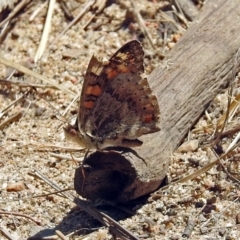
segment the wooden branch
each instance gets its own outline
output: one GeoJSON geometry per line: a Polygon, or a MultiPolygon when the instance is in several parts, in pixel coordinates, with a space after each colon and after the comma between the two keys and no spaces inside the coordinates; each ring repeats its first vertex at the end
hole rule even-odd
{"type": "Polygon", "coordinates": [[[187,133],[219,91],[224,87],[231,77],[231,70],[233,66],[233,57],[240,46],[240,39],[239,35],[240,23],[240,13],[239,2],[236,0],[229,1],[221,0],[209,0],[203,8],[199,16],[175,47],[164,60],[170,65],[165,67],[158,67],[149,77],[149,81],[154,93],[158,96],[161,114],[160,132],[148,135],[141,138],[143,142],[143,146],[133,149],[137,152],[125,152],[121,154],[112,151],[108,152],[95,152],[87,158],[84,165],[76,170],[75,179],[75,190],[84,197],[91,199],[99,198],[121,202],[130,200],[151,192],[158,188],[166,174],[168,167],[171,154],[183,140],[187,133]]]}

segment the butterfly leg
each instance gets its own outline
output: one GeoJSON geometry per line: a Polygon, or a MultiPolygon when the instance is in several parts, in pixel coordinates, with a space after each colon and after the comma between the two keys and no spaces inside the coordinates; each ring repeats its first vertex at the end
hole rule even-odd
{"type": "Polygon", "coordinates": [[[87,157],[90,151],[88,148],[84,156],[84,158],[82,162],[81,168],[83,179],[82,185],[81,188],[82,192],[83,190],[83,189],[85,182],[85,175],[83,167],[84,164],[86,159],[87,159],[87,157]]]}

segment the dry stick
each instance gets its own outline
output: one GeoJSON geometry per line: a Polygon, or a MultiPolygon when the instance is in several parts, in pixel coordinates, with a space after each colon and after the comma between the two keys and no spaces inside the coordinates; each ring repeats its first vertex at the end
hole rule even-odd
{"type": "MultiPolygon", "coordinates": [[[[8,29],[9,22],[7,22],[1,30],[0,37],[3,36],[5,36],[5,34],[8,29]]],[[[0,41],[2,41],[1,38],[0,41]]],[[[14,73],[14,72],[13,71],[13,73],[14,73]]]]}
{"type": "Polygon", "coordinates": [[[62,116],[65,116],[71,107],[77,100],[78,99],[80,98],[80,94],[77,94],[74,98],[70,103],[70,105],[69,103],[67,108],[66,108],[62,114],[62,116]]]}
{"type": "Polygon", "coordinates": [[[42,81],[47,83],[55,87],[59,90],[61,90],[70,94],[73,96],[75,96],[75,95],[72,91],[67,88],[65,88],[49,79],[45,77],[44,76],[32,71],[25,67],[19,64],[15,63],[0,56],[0,63],[13,68],[17,69],[19,71],[36,78],[42,80],[42,81]]]}
{"type": "Polygon", "coordinates": [[[188,27],[189,27],[189,25],[188,21],[183,13],[183,12],[179,4],[178,0],[175,0],[175,3],[180,13],[180,14],[178,13],[174,5],[172,5],[173,11],[182,22],[188,27]]]}
{"type": "Polygon", "coordinates": [[[0,216],[1,214],[4,215],[2,214],[9,215],[19,216],[22,217],[27,218],[34,222],[38,225],[41,225],[41,222],[37,220],[36,220],[33,218],[25,214],[23,214],[16,212],[12,212],[0,211],[0,216]]]}
{"type": "Polygon", "coordinates": [[[24,1],[20,1],[19,3],[8,16],[7,18],[3,20],[0,24],[0,28],[2,28],[4,25],[6,23],[14,17],[20,10],[30,2],[29,0],[22,0],[24,1]]]}
{"type": "Polygon", "coordinates": [[[130,0],[132,7],[132,11],[135,17],[136,21],[137,23],[138,21],[138,24],[142,32],[148,39],[152,48],[155,49],[156,49],[156,48],[152,40],[153,39],[148,30],[141,15],[137,9],[137,7],[133,1],[134,0],[130,0]]]}
{"type": "Polygon", "coordinates": [[[32,143],[28,143],[28,145],[32,145],[36,146],[37,144],[38,149],[36,150],[41,151],[46,151],[46,148],[50,148],[59,149],[65,151],[66,149],[69,153],[71,151],[74,152],[79,152],[84,151],[85,153],[85,149],[77,147],[69,147],[54,145],[48,144],[44,145],[46,144],[42,145],[41,143],[41,145],[38,143],[34,144],[31,142],[32,143]]]}
{"type": "MultiPolygon", "coordinates": [[[[92,206],[87,202],[76,197],[73,194],[64,192],[66,193],[62,193],[62,195],[63,195],[76,204],[83,210],[89,214],[100,222],[105,226],[110,228],[111,227],[113,228],[118,237],[129,237],[129,239],[134,240],[140,240],[129,232],[129,231],[125,229],[120,225],[113,219],[107,215],[103,213],[98,211],[97,209],[92,206]]],[[[42,173],[37,170],[35,170],[35,174],[44,181],[52,187],[57,190],[61,190],[59,186],[44,176],[42,173]]]]}
{"type": "Polygon", "coordinates": [[[223,132],[220,137],[221,137],[221,139],[226,137],[230,135],[232,135],[240,131],[240,125],[238,125],[230,129],[223,132]]]}
{"type": "Polygon", "coordinates": [[[1,118],[6,112],[10,107],[19,102],[23,100],[22,99],[26,96],[24,95],[21,96],[10,104],[4,109],[3,109],[1,113],[0,111],[0,120],[1,118]]]}
{"type": "Polygon", "coordinates": [[[72,21],[74,18],[74,16],[73,16],[68,8],[68,7],[65,2],[66,1],[60,0],[59,2],[62,9],[66,18],[70,21],[72,21]]]}
{"type": "Polygon", "coordinates": [[[200,211],[199,210],[195,217],[192,217],[188,219],[187,226],[186,226],[182,235],[182,237],[187,238],[189,238],[195,226],[196,222],[196,216],[199,216],[200,214],[204,209],[207,205],[207,201],[204,201],[204,204],[200,211]]]}
{"type": "MultiPolygon", "coordinates": [[[[83,194],[90,199],[95,199],[99,197],[100,191],[108,193],[114,190],[120,190],[116,196],[115,201],[128,201],[152,192],[159,188],[162,181],[166,175],[172,152],[176,149],[205,110],[208,105],[231,78],[233,65],[232,59],[239,48],[240,44],[239,30],[240,24],[239,18],[240,14],[239,2],[236,0],[232,0],[230,4],[224,0],[215,0],[214,3],[211,1],[207,1],[197,19],[192,24],[175,46],[169,53],[166,61],[172,62],[170,67],[159,67],[154,70],[148,78],[150,85],[159,101],[160,111],[160,131],[156,133],[142,136],[143,145],[134,150],[147,162],[147,166],[143,164],[140,160],[129,153],[116,160],[116,154],[109,153],[104,155],[99,153],[91,154],[87,160],[87,164],[91,164],[91,172],[85,179],[86,187],[83,194]],[[122,178],[128,180],[125,185],[117,184],[111,180],[108,173],[112,169],[103,166],[116,167],[112,173],[117,171],[122,178]],[[97,174],[102,179],[93,186],[97,174]]],[[[76,174],[82,175],[79,167],[79,171],[76,169],[75,181],[81,190],[83,178],[76,174]]],[[[215,165],[219,160],[215,160],[209,168],[215,165]]],[[[107,200],[107,193],[105,200],[107,200]]]]}
{"type": "Polygon", "coordinates": [[[164,20],[165,21],[172,23],[178,30],[180,33],[184,33],[186,31],[180,24],[175,21],[168,15],[164,12],[162,11],[160,11],[160,14],[164,20]]]}
{"type": "Polygon", "coordinates": [[[8,125],[13,122],[15,122],[19,120],[23,115],[23,111],[21,111],[11,116],[0,124],[0,130],[2,130],[8,125]]]}
{"type": "Polygon", "coordinates": [[[40,43],[36,54],[34,60],[36,62],[41,58],[46,47],[47,42],[49,34],[51,27],[51,21],[55,5],[56,1],[57,0],[50,0],[46,20],[45,22],[43,31],[40,43]]]}
{"type": "MultiPolygon", "coordinates": [[[[8,199],[0,200],[0,204],[1,203],[13,202],[21,200],[22,201],[31,199],[35,198],[46,197],[52,195],[58,195],[62,197],[64,197],[59,193],[62,193],[68,191],[73,190],[73,188],[68,188],[61,190],[48,193],[39,195],[34,195],[27,197],[22,198],[8,199]]],[[[33,175],[35,177],[37,176],[34,174],[30,174],[28,175],[33,175]]]]}
{"type": "Polygon", "coordinates": [[[69,240],[69,238],[64,235],[61,231],[57,230],[55,232],[58,237],[63,240],[69,240]]]}
{"type": "Polygon", "coordinates": [[[27,87],[42,88],[50,88],[57,89],[56,86],[47,85],[34,83],[22,82],[6,80],[0,79],[0,84],[7,85],[16,85],[20,87],[27,87]]]}
{"type": "MultiPolygon", "coordinates": [[[[64,160],[68,160],[72,161],[73,159],[72,157],[66,156],[61,154],[49,153],[49,156],[57,158],[64,160]]],[[[74,161],[81,162],[83,161],[83,158],[76,158],[74,157],[74,161]]]]}
{"type": "Polygon", "coordinates": [[[196,223],[196,219],[190,218],[189,218],[186,226],[182,234],[182,237],[187,238],[189,238],[194,228],[196,223]]]}
{"type": "MultiPolygon", "coordinates": [[[[234,180],[239,186],[240,184],[240,180],[238,178],[234,177],[234,174],[233,176],[234,173],[230,173],[226,167],[225,166],[224,167],[222,163],[223,170],[233,182],[234,180]]],[[[239,173],[236,174],[239,175],[239,173]]]]}
{"type": "Polygon", "coordinates": [[[34,19],[46,5],[47,5],[48,1],[46,1],[41,5],[39,6],[41,7],[39,7],[33,12],[29,18],[29,20],[30,22],[34,20],[34,19]]]}
{"type": "Polygon", "coordinates": [[[199,11],[196,6],[193,2],[192,0],[175,0],[176,4],[177,5],[180,10],[181,8],[181,12],[184,12],[184,16],[187,16],[188,19],[190,19],[190,21],[193,21],[199,13],[199,11]]]}

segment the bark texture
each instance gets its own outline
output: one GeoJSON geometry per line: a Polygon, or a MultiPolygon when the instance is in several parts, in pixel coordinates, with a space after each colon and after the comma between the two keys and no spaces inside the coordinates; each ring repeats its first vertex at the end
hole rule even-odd
{"type": "Polygon", "coordinates": [[[154,191],[159,187],[166,174],[172,152],[177,148],[193,125],[199,118],[208,105],[222,88],[226,85],[230,78],[232,73],[233,61],[234,55],[240,46],[240,14],[239,1],[235,0],[230,1],[220,0],[209,0],[202,9],[200,14],[191,26],[165,59],[165,66],[160,66],[154,70],[148,78],[152,89],[158,99],[160,107],[160,132],[148,135],[141,138],[143,142],[142,146],[133,150],[121,149],[117,151],[96,152],[88,156],[84,165],[76,169],[75,180],[75,189],[82,196],[93,200],[99,198],[119,202],[123,202],[131,200],[154,191]]]}

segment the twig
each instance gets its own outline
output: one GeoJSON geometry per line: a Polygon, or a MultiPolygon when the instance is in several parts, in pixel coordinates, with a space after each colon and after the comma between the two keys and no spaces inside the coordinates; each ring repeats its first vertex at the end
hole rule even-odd
{"type": "MultiPolygon", "coordinates": [[[[7,22],[3,27],[1,30],[0,36],[5,36],[5,32],[6,32],[8,28],[9,22],[7,22]]],[[[0,40],[2,41],[1,38],[0,40]]]]}
{"type": "Polygon", "coordinates": [[[226,151],[227,152],[239,141],[240,137],[240,132],[239,132],[232,142],[231,142],[226,151]]]}
{"type": "MultiPolygon", "coordinates": [[[[72,157],[66,156],[61,154],[49,153],[50,156],[61,159],[66,160],[71,160],[72,162],[72,157]]],[[[83,161],[83,158],[75,158],[74,156],[74,161],[81,162],[83,161]]]]}
{"type": "Polygon", "coordinates": [[[173,11],[177,16],[180,20],[182,20],[184,24],[188,27],[189,27],[189,25],[188,21],[185,17],[178,1],[179,0],[175,0],[175,3],[180,13],[180,14],[178,13],[174,5],[172,5],[173,11]]]}
{"type": "Polygon", "coordinates": [[[11,107],[15,104],[21,101],[22,101],[22,99],[26,96],[24,95],[21,96],[17,99],[11,103],[4,109],[3,109],[1,113],[0,111],[0,120],[4,114],[5,114],[8,109],[10,109],[10,107],[11,107]]]}
{"type": "Polygon", "coordinates": [[[53,145],[39,145],[38,143],[34,144],[32,142],[29,144],[27,145],[33,145],[38,147],[38,149],[36,150],[41,151],[45,151],[47,150],[42,148],[54,148],[64,150],[70,151],[77,152],[85,151],[86,150],[78,147],[74,148],[75,147],[68,147],[53,145]]]}
{"type": "Polygon", "coordinates": [[[58,237],[63,240],[69,240],[69,238],[64,235],[61,231],[57,230],[55,232],[58,237]]]}
{"type": "Polygon", "coordinates": [[[65,1],[61,0],[59,2],[62,9],[66,18],[70,21],[71,21],[75,18],[74,17],[71,13],[67,6],[65,1]]]}
{"type": "Polygon", "coordinates": [[[73,104],[74,103],[76,102],[79,97],[80,99],[80,94],[77,94],[71,102],[72,103],[68,104],[68,106],[64,111],[62,114],[62,116],[65,116],[73,104]]]}
{"type": "MultiPolygon", "coordinates": [[[[190,21],[193,21],[199,13],[199,11],[193,2],[194,1],[188,0],[175,0],[177,6],[180,10],[182,14],[182,15],[186,16],[190,21]]],[[[187,20],[186,21],[187,23],[187,20]]]]}
{"type": "Polygon", "coordinates": [[[23,214],[15,212],[10,212],[0,211],[0,214],[11,215],[18,216],[30,219],[31,220],[37,224],[37,225],[41,225],[41,222],[37,220],[36,220],[33,218],[25,214],[23,214]]]}
{"type": "Polygon", "coordinates": [[[15,122],[19,120],[23,115],[23,111],[21,111],[11,116],[10,117],[0,124],[0,130],[2,130],[8,125],[13,122],[15,122]]]}
{"type": "MultiPolygon", "coordinates": [[[[46,197],[52,195],[58,195],[58,196],[66,198],[67,197],[63,196],[60,194],[58,193],[62,193],[67,191],[74,190],[73,186],[72,188],[68,188],[58,191],[56,191],[44,194],[38,195],[33,195],[28,197],[22,198],[8,199],[0,200],[0,203],[4,203],[13,202],[21,200],[22,201],[31,199],[35,198],[46,197]]],[[[36,176],[35,174],[31,174],[31,173],[28,175],[34,175],[35,178],[36,176]]]]}
{"type": "Polygon", "coordinates": [[[221,139],[226,137],[230,135],[232,135],[240,131],[240,125],[238,125],[236,126],[231,129],[224,131],[221,135],[221,139]]]}
{"type": "Polygon", "coordinates": [[[47,5],[48,1],[45,1],[44,3],[33,12],[29,18],[30,23],[32,20],[33,22],[33,20],[46,5],[47,5]]]}
{"type": "Polygon", "coordinates": [[[11,80],[12,81],[1,79],[0,80],[0,84],[7,85],[16,85],[20,87],[27,87],[42,88],[50,88],[57,89],[56,86],[47,85],[34,83],[22,82],[13,81],[11,80]]]}
{"type": "Polygon", "coordinates": [[[179,24],[175,21],[168,15],[164,12],[162,11],[160,11],[161,17],[166,21],[171,23],[177,28],[180,33],[184,33],[186,30],[179,24]]]}
{"type": "Polygon", "coordinates": [[[187,224],[187,226],[185,228],[183,234],[182,232],[182,237],[187,238],[189,238],[190,237],[192,232],[194,228],[196,223],[196,219],[190,218],[189,217],[187,224]]]}
{"type": "Polygon", "coordinates": [[[56,2],[56,0],[50,0],[49,2],[49,6],[45,23],[41,39],[37,52],[35,56],[34,61],[36,62],[41,58],[46,47],[47,42],[49,33],[51,28],[51,21],[54,9],[54,6],[56,2]]]}

